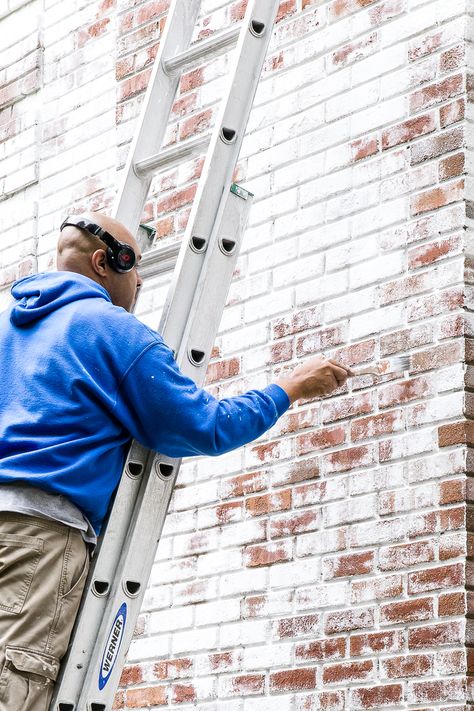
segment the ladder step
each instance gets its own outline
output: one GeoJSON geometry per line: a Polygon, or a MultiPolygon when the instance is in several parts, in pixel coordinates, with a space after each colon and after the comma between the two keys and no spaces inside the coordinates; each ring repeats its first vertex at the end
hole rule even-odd
{"type": "Polygon", "coordinates": [[[134,166],[134,171],[138,177],[145,176],[163,167],[169,167],[186,159],[205,151],[209,145],[211,137],[211,133],[206,133],[195,138],[184,141],[147,158],[137,161],[134,166]]]}
{"type": "Polygon", "coordinates": [[[144,253],[140,265],[139,271],[142,278],[146,280],[159,275],[167,274],[173,271],[175,267],[181,245],[180,241],[163,246],[159,246],[144,253]]]}
{"type": "Polygon", "coordinates": [[[241,24],[214,34],[210,37],[195,44],[186,50],[169,59],[163,61],[164,70],[168,73],[172,73],[181,70],[185,67],[190,65],[211,55],[217,55],[224,52],[231,46],[235,46],[239,36],[241,28],[241,24]]]}

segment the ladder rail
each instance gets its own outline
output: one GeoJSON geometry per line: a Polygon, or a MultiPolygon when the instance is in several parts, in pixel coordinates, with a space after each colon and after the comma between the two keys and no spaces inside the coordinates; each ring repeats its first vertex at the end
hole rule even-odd
{"type": "Polygon", "coordinates": [[[135,163],[157,153],[161,148],[181,75],[179,71],[171,73],[164,70],[164,61],[188,49],[200,9],[201,0],[172,0],[166,24],[143,103],[138,129],[132,141],[122,179],[113,210],[114,217],[127,227],[134,235],[137,231],[138,227],[151,182],[151,174],[144,179],[135,173],[135,163]]]}
{"type": "MultiPolygon", "coordinates": [[[[180,460],[157,454],[141,488],[130,529],[104,615],[78,705],[80,711],[88,709],[91,704],[104,704],[104,708],[111,706],[120,677],[120,671],[130,644],[155,557],[156,551],[180,466],[180,460]],[[104,683],[103,659],[107,654],[107,641],[120,610],[126,610],[127,618],[118,650],[114,649],[115,665],[104,683]],[[148,545],[143,548],[142,531],[147,531],[148,545]]],[[[234,227],[231,232],[236,244],[235,250],[230,254],[223,253],[217,245],[212,261],[213,267],[220,270],[223,278],[213,291],[213,299],[202,309],[189,314],[189,330],[192,344],[198,337],[200,346],[204,346],[206,355],[198,365],[192,364],[185,351],[178,363],[183,373],[194,379],[199,386],[203,384],[213,342],[217,331],[251,204],[251,195],[245,200],[230,192],[222,223],[225,234],[229,236],[229,221],[225,215],[232,211],[234,227]],[[203,320],[206,325],[203,343],[203,320]],[[234,201],[238,201],[239,207],[235,206],[234,201]]],[[[214,281],[212,269],[206,278],[210,282],[214,281]]]]}

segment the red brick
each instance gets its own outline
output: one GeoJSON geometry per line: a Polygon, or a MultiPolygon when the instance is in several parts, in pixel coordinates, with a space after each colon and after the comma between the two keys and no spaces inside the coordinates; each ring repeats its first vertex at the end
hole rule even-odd
{"type": "Polygon", "coordinates": [[[136,74],[129,78],[121,82],[119,86],[118,97],[119,102],[129,99],[145,91],[148,85],[151,73],[151,69],[147,69],[139,74],[136,74]]]}
{"type": "Polygon", "coordinates": [[[244,696],[256,694],[260,694],[264,693],[265,677],[263,674],[245,674],[247,675],[242,675],[232,678],[231,683],[231,690],[227,692],[226,696],[244,696]]]}
{"type": "Polygon", "coordinates": [[[166,13],[169,8],[169,0],[153,0],[138,8],[135,17],[135,24],[139,25],[161,16],[166,13]]]}
{"type": "Polygon", "coordinates": [[[399,383],[393,384],[380,388],[379,393],[379,408],[393,407],[393,405],[406,403],[423,398],[431,394],[431,389],[430,384],[424,376],[399,383]]]}
{"type": "Polygon", "coordinates": [[[380,354],[382,357],[399,353],[405,353],[413,348],[433,343],[434,339],[434,335],[433,324],[429,324],[415,325],[408,329],[404,329],[381,337],[380,342],[380,354]]]}
{"type": "Polygon", "coordinates": [[[338,612],[331,612],[327,614],[326,619],[325,630],[326,634],[331,634],[360,629],[373,627],[374,621],[374,610],[371,608],[356,608],[338,612]]]}
{"type": "Polygon", "coordinates": [[[281,619],[277,621],[277,635],[278,639],[293,638],[300,636],[313,635],[318,631],[319,623],[319,615],[303,615],[303,616],[281,619]]]}
{"type": "Polygon", "coordinates": [[[181,80],[179,93],[183,94],[196,88],[202,85],[205,81],[204,74],[204,69],[201,67],[193,70],[182,75],[181,80]]]}
{"type": "Polygon", "coordinates": [[[460,201],[464,193],[464,180],[459,180],[453,183],[450,183],[440,187],[430,189],[422,193],[415,196],[411,199],[411,215],[413,216],[437,209],[450,204],[460,201]]]}
{"type": "Polygon", "coordinates": [[[143,680],[142,670],[140,666],[136,665],[131,666],[125,666],[123,670],[121,675],[119,684],[122,686],[130,686],[138,684],[142,682],[143,680]]]}
{"type": "Polygon", "coordinates": [[[176,684],[172,686],[172,702],[177,704],[180,703],[192,702],[196,701],[197,697],[196,691],[193,685],[176,684]]]}
{"type": "Polygon", "coordinates": [[[285,317],[276,319],[271,322],[272,329],[274,338],[281,338],[318,327],[322,324],[322,312],[321,307],[313,307],[308,309],[302,310],[285,317]]]}
{"type": "Polygon", "coordinates": [[[417,572],[409,573],[408,578],[408,590],[409,594],[415,594],[421,592],[445,588],[452,588],[462,585],[464,581],[464,569],[462,564],[455,564],[457,565],[443,566],[427,569],[417,572]]]}
{"type": "Polygon", "coordinates": [[[439,177],[440,181],[448,180],[461,175],[465,173],[465,154],[461,152],[446,158],[439,163],[439,177]]]}
{"type": "Polygon", "coordinates": [[[352,635],[350,638],[350,656],[357,656],[366,654],[371,655],[378,653],[387,653],[400,651],[403,647],[403,637],[402,630],[390,630],[359,635],[352,635]]]}
{"type": "Polygon", "coordinates": [[[251,498],[245,502],[246,512],[252,516],[258,516],[282,510],[288,510],[291,506],[292,493],[291,490],[287,490],[279,492],[275,492],[268,494],[251,498]]]}
{"type": "Polygon", "coordinates": [[[294,489],[293,498],[293,507],[298,508],[323,502],[327,497],[327,480],[323,480],[308,484],[305,484],[294,489]]]}
{"type": "Polygon", "coordinates": [[[302,533],[316,530],[320,527],[321,519],[321,515],[319,510],[309,510],[300,513],[292,512],[284,516],[278,518],[274,517],[270,520],[270,538],[277,538],[296,535],[302,533]]]}
{"type": "Polygon", "coordinates": [[[288,691],[298,691],[311,690],[316,687],[316,669],[304,668],[275,672],[270,674],[270,689],[277,692],[288,691]]]}
{"type": "Polygon", "coordinates": [[[259,471],[257,472],[251,472],[226,479],[222,483],[222,496],[229,497],[239,497],[244,495],[258,492],[266,489],[268,485],[268,474],[264,471],[259,471]]]}
{"type": "Polygon", "coordinates": [[[465,100],[461,98],[454,101],[440,108],[440,122],[441,128],[446,128],[446,127],[464,119],[465,117],[465,100]]]}
{"type": "Polygon", "coordinates": [[[403,0],[384,0],[386,1],[376,5],[369,10],[369,17],[372,26],[377,26],[382,24],[402,13],[405,12],[405,5],[403,0]]]}
{"type": "Polygon", "coordinates": [[[322,411],[322,421],[324,424],[342,419],[348,419],[357,415],[367,414],[373,411],[372,397],[370,393],[364,393],[346,397],[338,398],[338,401],[323,404],[322,411]]]}
{"type": "Polygon", "coordinates": [[[173,105],[171,114],[174,118],[178,118],[190,113],[196,108],[197,102],[197,93],[195,92],[178,98],[173,105]]]}
{"type": "Polygon", "coordinates": [[[392,678],[405,678],[421,676],[425,676],[433,672],[433,658],[429,655],[416,655],[393,657],[382,661],[382,666],[387,677],[392,678]]]}
{"type": "Polygon", "coordinates": [[[462,125],[453,129],[445,131],[422,141],[417,142],[411,149],[411,165],[416,165],[438,157],[463,147],[464,143],[464,130],[462,125]]]}
{"type": "Polygon", "coordinates": [[[368,340],[349,345],[342,348],[338,348],[336,352],[336,359],[345,365],[350,367],[374,360],[376,355],[376,342],[373,338],[368,340]]]}
{"type": "Polygon", "coordinates": [[[291,546],[288,546],[284,543],[274,544],[270,543],[263,545],[259,545],[246,548],[244,556],[244,564],[248,567],[253,567],[268,566],[280,562],[292,560],[291,546]]]}
{"type": "MultiPolygon", "coordinates": [[[[451,480],[440,483],[440,494],[439,503],[443,505],[456,503],[464,501],[466,497],[466,483],[465,479],[460,479],[456,480],[451,480]]],[[[473,428],[474,423],[466,423],[468,426],[468,435],[469,439],[474,435],[473,428]]]]}
{"type": "Polygon", "coordinates": [[[441,73],[446,73],[451,72],[461,67],[465,62],[465,47],[463,43],[455,47],[445,51],[440,56],[439,64],[441,73]]]}
{"type": "Polygon", "coordinates": [[[178,658],[174,659],[161,661],[156,663],[153,670],[154,677],[160,680],[164,680],[192,676],[194,668],[193,660],[189,658],[178,658]]]}
{"type": "Polygon", "coordinates": [[[162,705],[167,705],[167,698],[166,687],[162,686],[155,686],[136,689],[130,689],[126,691],[126,703],[129,708],[138,708],[162,705]]]}
{"type": "Polygon", "coordinates": [[[184,140],[208,129],[211,123],[213,113],[211,109],[208,109],[197,114],[182,122],[180,126],[179,135],[179,140],[184,140]]]}
{"type": "Polygon", "coordinates": [[[311,433],[300,435],[296,440],[296,454],[299,456],[315,451],[336,446],[345,443],[345,429],[342,427],[335,427],[331,428],[324,428],[311,433]]]}
{"type": "Polygon", "coordinates": [[[413,698],[417,703],[431,702],[436,703],[442,702],[463,701],[466,699],[465,679],[447,679],[443,680],[416,682],[413,682],[412,692],[413,698]]]}
{"type": "Polygon", "coordinates": [[[373,661],[366,660],[368,661],[354,662],[349,662],[327,666],[323,669],[323,684],[350,682],[357,680],[364,680],[370,678],[374,669],[373,661]]]}
{"type": "Polygon", "coordinates": [[[299,337],[296,341],[296,353],[299,358],[307,355],[314,355],[315,352],[334,347],[345,342],[345,333],[343,327],[339,326],[332,326],[315,331],[310,334],[299,337]]]}
{"type": "Polygon", "coordinates": [[[295,656],[296,662],[304,662],[310,660],[322,661],[327,659],[344,658],[346,647],[346,640],[343,636],[338,638],[326,639],[313,641],[303,644],[298,644],[295,649],[295,656]]]}
{"type": "Polygon", "coordinates": [[[351,437],[352,441],[377,438],[385,434],[390,434],[404,428],[403,415],[401,411],[391,411],[353,421],[351,425],[351,437]]]}
{"type": "Polygon", "coordinates": [[[416,294],[426,291],[431,286],[430,281],[430,276],[428,272],[424,272],[420,274],[409,275],[397,280],[381,285],[379,289],[380,295],[380,304],[385,305],[408,299],[416,294]]]}
{"type": "Polygon", "coordinates": [[[408,634],[408,649],[416,649],[426,647],[433,647],[445,645],[454,645],[461,642],[463,637],[462,624],[459,622],[452,621],[443,623],[409,629],[408,634]]]}
{"type": "Polygon", "coordinates": [[[329,17],[330,21],[334,21],[353,13],[364,7],[368,6],[377,1],[375,0],[333,0],[329,8],[329,17]]]}
{"type": "Polygon", "coordinates": [[[418,372],[436,369],[462,361],[462,354],[461,343],[446,343],[411,355],[411,371],[418,372]]]}
{"type": "Polygon", "coordinates": [[[159,199],[157,204],[157,208],[160,213],[172,212],[179,208],[180,208],[189,203],[194,199],[197,186],[195,185],[191,185],[185,188],[173,191],[171,194],[159,199]]]}
{"type": "Polygon", "coordinates": [[[435,550],[432,541],[420,541],[412,543],[403,544],[382,549],[379,553],[379,568],[382,570],[402,570],[419,563],[430,562],[435,559],[435,550]]]}
{"type": "Polygon", "coordinates": [[[351,603],[357,603],[367,601],[372,599],[379,600],[389,598],[399,597],[403,591],[403,584],[401,575],[392,575],[377,579],[354,581],[351,582],[351,603]]]}
{"type": "Polygon", "coordinates": [[[433,598],[418,598],[414,600],[406,600],[383,605],[380,610],[381,618],[381,623],[389,624],[406,623],[430,619],[434,617],[433,604],[433,598]]]}
{"type": "Polygon", "coordinates": [[[462,237],[458,235],[437,239],[409,251],[409,269],[415,269],[427,266],[440,260],[458,253],[462,248],[462,237]]]}
{"type": "Polygon", "coordinates": [[[455,530],[464,527],[466,511],[464,506],[458,507],[440,511],[439,517],[440,523],[440,531],[455,530]]]}
{"type": "Polygon", "coordinates": [[[280,435],[291,433],[298,433],[305,429],[316,427],[318,425],[319,415],[319,409],[315,407],[294,412],[290,411],[284,414],[276,424],[274,431],[280,435]]]}
{"type": "Polygon", "coordinates": [[[226,360],[223,360],[209,364],[206,376],[206,383],[213,383],[236,376],[240,374],[240,358],[234,357],[226,360]]]}
{"type": "Polygon", "coordinates": [[[355,62],[376,52],[379,46],[378,35],[375,32],[359,40],[351,42],[339,48],[334,52],[332,54],[329,60],[329,63],[336,67],[343,67],[353,62],[355,62]]]}
{"type": "Polygon", "coordinates": [[[375,463],[375,452],[371,447],[365,446],[360,447],[353,447],[329,454],[326,454],[323,459],[327,473],[348,471],[360,467],[367,467],[375,463]]]}
{"type": "Polygon", "coordinates": [[[386,150],[395,146],[407,143],[421,136],[432,132],[436,130],[436,123],[432,114],[431,114],[410,119],[383,131],[382,136],[382,149],[386,150]]]}
{"type": "Polygon", "coordinates": [[[380,150],[380,144],[377,136],[368,136],[351,142],[351,150],[352,162],[355,163],[377,154],[380,150]]]}
{"type": "Polygon", "coordinates": [[[397,684],[388,685],[366,688],[352,689],[350,693],[350,709],[366,709],[379,708],[385,706],[395,705],[401,703],[403,698],[403,690],[401,685],[397,684]]]}
{"type": "Polygon", "coordinates": [[[461,538],[457,535],[445,535],[447,534],[441,536],[439,546],[439,561],[445,561],[465,555],[466,551],[466,542],[464,537],[461,538]]]}
{"type": "Polygon", "coordinates": [[[443,32],[440,30],[432,34],[427,35],[421,38],[423,39],[416,38],[412,44],[409,51],[409,60],[413,62],[436,52],[444,43],[443,32]]]}
{"type": "Polygon", "coordinates": [[[416,91],[410,97],[410,112],[414,113],[455,97],[463,92],[464,79],[462,74],[458,74],[442,81],[416,91]]]}
{"type": "Polygon", "coordinates": [[[326,580],[334,578],[367,574],[372,572],[374,567],[374,553],[370,551],[360,553],[352,553],[339,556],[335,558],[327,559],[323,562],[323,578],[326,580]]]}
{"type": "Polygon", "coordinates": [[[438,613],[440,617],[447,616],[464,615],[466,612],[466,604],[464,592],[459,592],[457,593],[449,593],[440,595],[438,602],[438,613]]]}

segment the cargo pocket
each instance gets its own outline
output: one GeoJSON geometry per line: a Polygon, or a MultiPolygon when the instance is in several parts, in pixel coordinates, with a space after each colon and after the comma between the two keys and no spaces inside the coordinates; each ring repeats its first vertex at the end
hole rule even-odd
{"type": "Polygon", "coordinates": [[[0,533],[0,609],[10,613],[17,614],[21,613],[43,550],[43,540],[30,536],[0,533]]]}
{"type": "Polygon", "coordinates": [[[6,711],[20,709],[24,711],[47,711],[51,700],[54,683],[58,675],[60,664],[58,658],[38,651],[20,647],[8,646],[5,651],[5,660],[0,677],[0,711],[6,711]]]}

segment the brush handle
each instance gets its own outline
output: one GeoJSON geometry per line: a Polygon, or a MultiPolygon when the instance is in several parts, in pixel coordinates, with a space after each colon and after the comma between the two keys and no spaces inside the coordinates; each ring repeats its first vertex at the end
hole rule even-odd
{"type": "Polygon", "coordinates": [[[359,369],[353,369],[354,377],[360,376],[363,375],[372,375],[378,377],[380,377],[381,373],[375,370],[374,370],[373,366],[371,367],[367,367],[359,369]]]}

